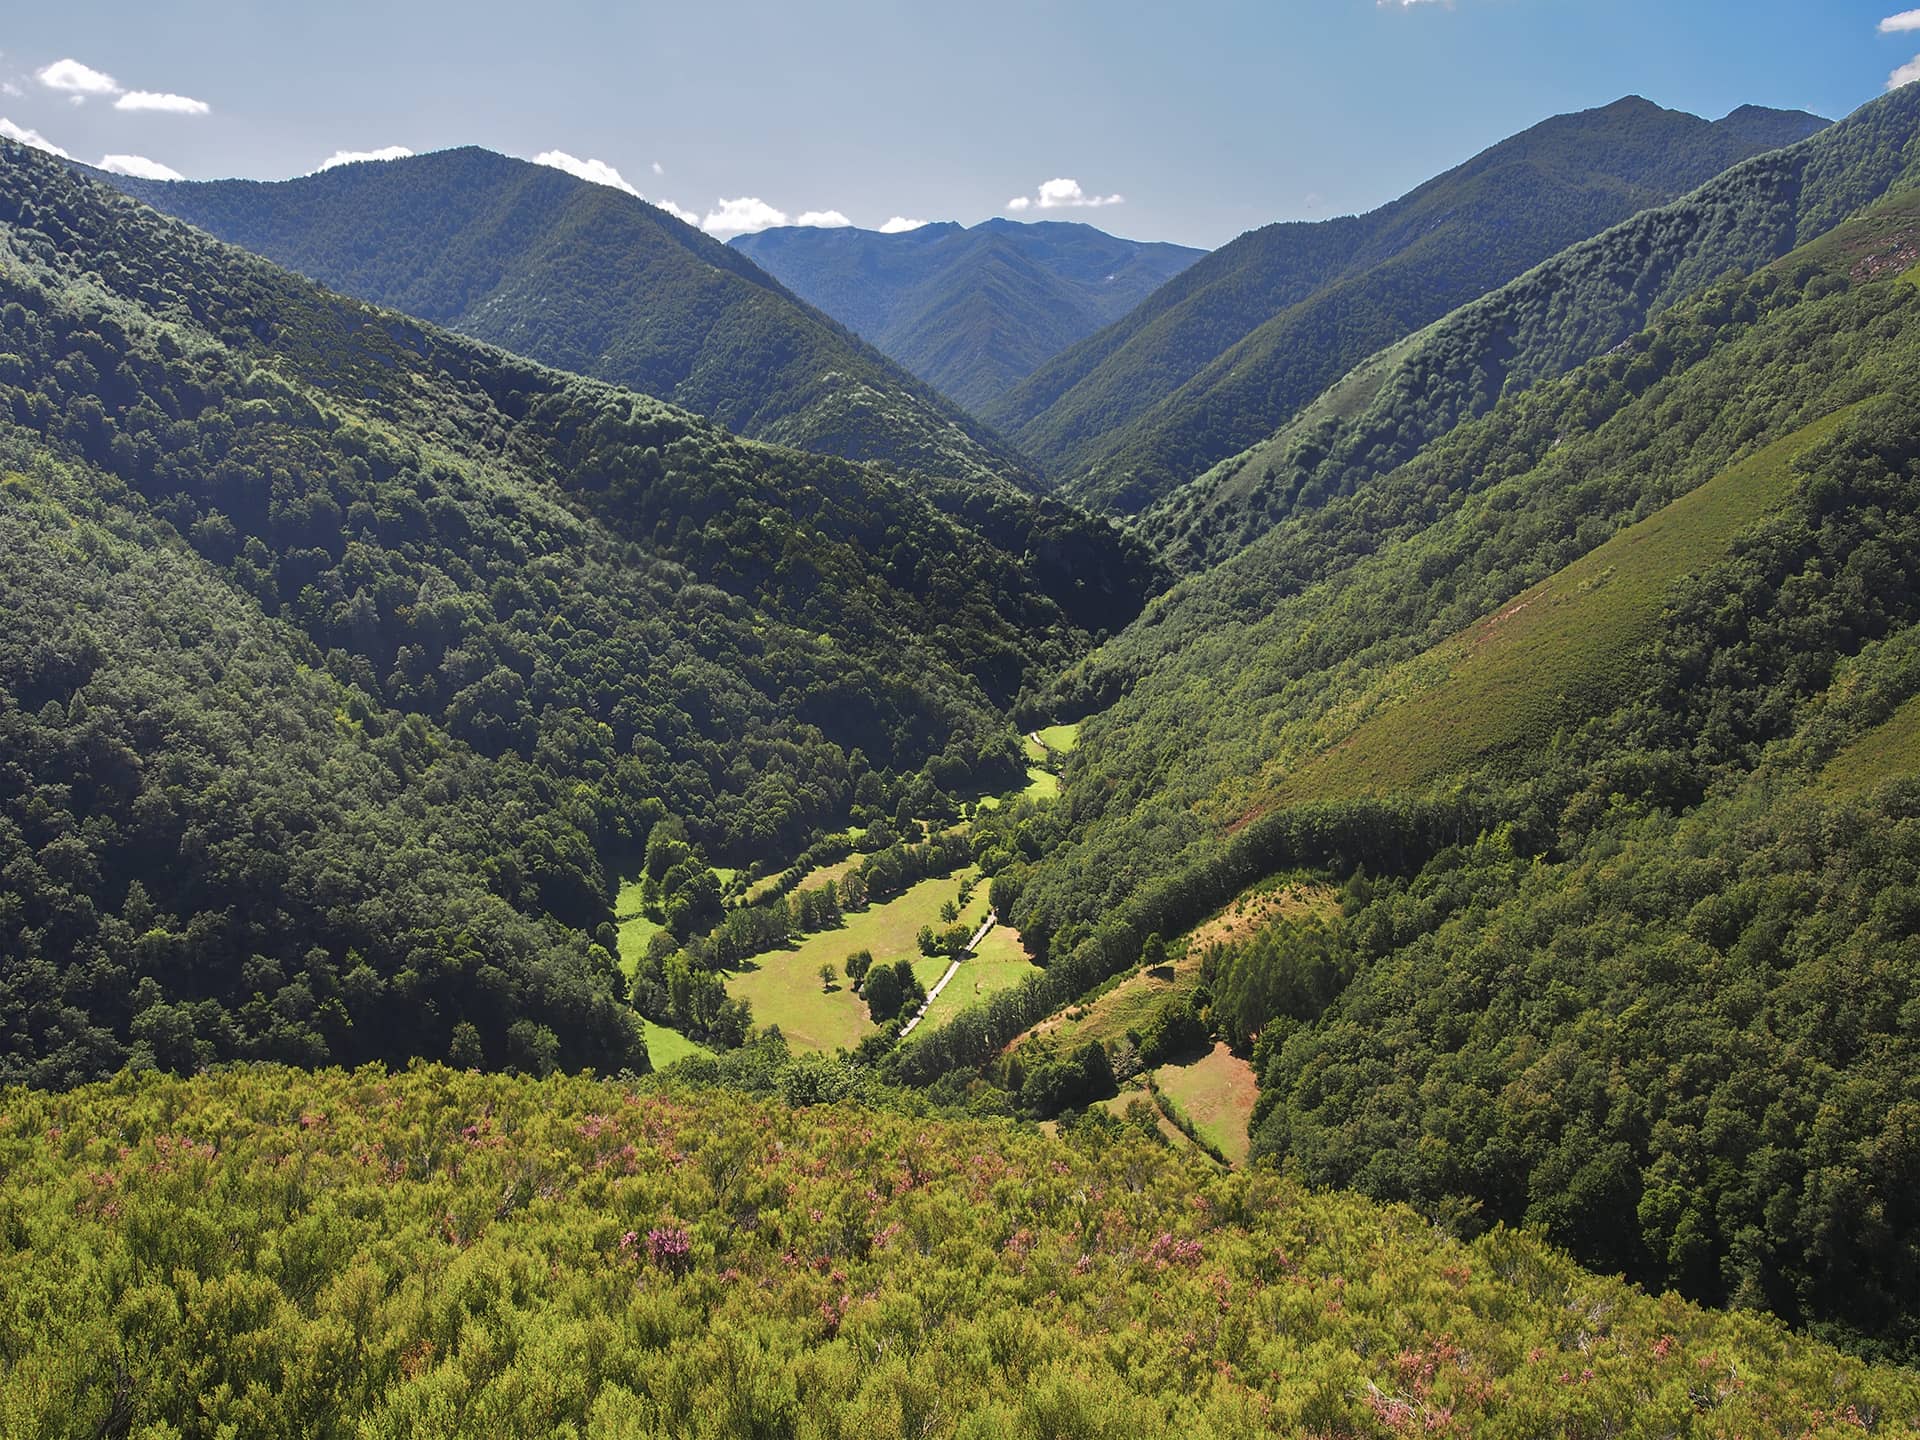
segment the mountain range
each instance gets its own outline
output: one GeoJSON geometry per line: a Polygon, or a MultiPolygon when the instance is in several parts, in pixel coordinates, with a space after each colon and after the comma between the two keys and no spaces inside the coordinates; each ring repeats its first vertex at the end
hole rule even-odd
{"type": "Polygon", "coordinates": [[[803,298],[863,337],[942,393],[977,413],[999,401],[1013,385],[1064,349],[1118,319],[1206,253],[1189,247],[1118,239],[1086,224],[1052,221],[1024,223],[997,218],[966,228],[947,221],[893,234],[849,228],[781,227],[738,237],[730,243],[803,298]]]}
{"type": "Polygon", "coordinates": [[[354,163],[288,181],[159,182],[103,173],[97,177],[212,234],[356,297],[400,310],[563,369],[627,386],[706,416],[741,436],[943,476],[1023,481],[1024,465],[983,426],[780,285],[741,254],[639,198],[544,166],[469,147],[387,161],[354,163]]]}
{"type": "Polygon", "coordinates": [[[620,191],[470,148],[271,183],[111,179],[0,137],[0,911],[0,1416],[33,1435],[1893,1434],[1920,1416],[1920,89],[1920,85],[1833,122],[1747,106],[1714,123],[1635,100],[1543,122],[1369,215],[1261,228],[1206,256],[1057,224],[770,231],[726,247],[620,191]]]}
{"type": "Polygon", "coordinates": [[[1240,237],[1197,263],[1127,316],[1054,357],[981,415],[1035,459],[1068,493],[1101,509],[1131,514],[1272,431],[1366,357],[1567,247],[1642,209],[1678,197],[1741,159],[1800,140],[1827,123],[1810,115],[1745,107],[1713,123],[1632,97],[1600,109],[1546,120],[1366,216],[1272,225],[1240,237]]]}

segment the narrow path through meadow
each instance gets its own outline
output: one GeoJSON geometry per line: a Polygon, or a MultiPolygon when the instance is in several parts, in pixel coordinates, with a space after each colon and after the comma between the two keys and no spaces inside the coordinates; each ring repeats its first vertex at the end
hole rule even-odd
{"type": "Polygon", "coordinates": [[[929,1009],[959,970],[963,959],[973,954],[981,942],[997,922],[997,914],[990,908],[980,926],[966,944],[961,956],[952,960],[943,975],[928,993],[926,1000],[902,1029],[901,1035],[903,1039],[919,1025],[929,1009]]]}

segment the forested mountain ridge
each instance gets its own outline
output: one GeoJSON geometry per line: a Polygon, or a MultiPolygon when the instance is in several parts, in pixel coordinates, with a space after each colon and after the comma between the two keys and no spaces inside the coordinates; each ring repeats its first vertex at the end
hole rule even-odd
{"type": "Polygon", "coordinates": [[[992,219],[968,228],[945,222],[895,234],[849,228],[783,227],[737,237],[732,243],[806,300],[842,322],[931,385],[978,413],[1052,356],[1122,316],[1206,252],[1180,245],[1122,240],[1083,223],[992,219]]]}
{"type": "MultiPolygon", "coordinates": [[[[912,1079],[980,1065],[1048,1010],[1137,963],[1150,935],[1176,936],[1259,877],[1304,865],[1347,885],[1345,915],[1331,926],[1285,925],[1206,961],[1204,1014],[1261,1072],[1256,1150],[1321,1182],[1416,1202],[1447,1225],[1534,1224],[1591,1264],[1717,1303],[1763,1306],[1861,1349],[1911,1356],[1920,1345],[1920,1212],[1913,1205],[1920,1078],[1920,977],[1910,920],[1920,895],[1920,754],[1911,743],[1920,614],[1920,285],[1920,201],[1904,187],[1759,272],[1710,284],[1607,355],[1499,401],[1362,488],[1287,519],[1233,562],[1164,596],[1088,669],[1130,677],[1082,727],[1065,775],[1066,813],[988,817],[977,842],[1001,857],[992,892],[1002,915],[1050,952],[1045,981],[1003,995],[899,1055],[912,1079]]],[[[1862,112],[1896,141],[1873,189],[1898,180],[1918,125],[1909,93],[1862,112]]]]}
{"type": "Polygon", "coordinates": [[[1810,115],[1745,108],[1714,124],[1631,97],[1601,109],[1549,119],[1366,216],[1273,225],[1242,236],[1184,272],[1126,318],[1051,360],[985,416],[1037,459],[1067,492],[1101,508],[1130,514],[1274,430],[1361,360],[1569,246],[1643,209],[1686,193],[1738,161],[1799,140],[1827,123],[1810,115]]]}
{"type": "Polygon", "coordinates": [[[1865,205],[1920,178],[1920,153],[1914,148],[1920,100],[1905,89],[1883,97],[1797,146],[1745,162],[1670,205],[1650,210],[1582,243],[1362,363],[1268,438],[1173,492],[1142,516],[1140,524],[1177,568],[1197,571],[1233,555],[1282,518],[1364,485],[1467,417],[1483,413],[1501,394],[1559,374],[1622,343],[1667,307],[1732,269],[1754,270],[1811,242],[1865,205]]]}
{"type": "MultiPolygon", "coordinates": [[[[613,876],[667,820],[715,860],[794,848],[843,820],[857,783],[889,807],[909,791],[998,787],[1024,773],[1001,703],[1087,642],[1023,561],[883,469],[744,441],[657,401],[560,373],[320,288],[141,206],[32,149],[0,142],[0,516],[8,625],[0,647],[0,1046],[9,1078],[68,1084],[133,1061],[185,1068],[235,1056],[318,1062],[427,1054],[527,1067],[646,1064],[611,951],[613,876]]],[[[1013,498],[1011,515],[1044,536],[1040,505],[1013,498]]]]}
{"type": "Polygon", "coordinates": [[[434,322],[556,367],[622,385],[702,414],[740,435],[854,459],[878,460],[952,484],[1006,482],[1033,489],[1024,461],[958,408],[796,297],[738,252],[631,195],[526,161],[470,147],[393,160],[350,164],[287,181],[157,182],[119,175],[96,176],[153,206],[345,293],[434,322]]]}

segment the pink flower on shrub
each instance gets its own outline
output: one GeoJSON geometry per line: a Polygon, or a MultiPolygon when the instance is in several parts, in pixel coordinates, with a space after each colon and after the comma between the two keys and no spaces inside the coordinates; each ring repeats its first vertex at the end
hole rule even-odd
{"type": "Polygon", "coordinates": [[[685,1274],[691,1267],[690,1238],[684,1227],[664,1226],[650,1229],[646,1238],[648,1258],[656,1267],[675,1275],[685,1274]]]}

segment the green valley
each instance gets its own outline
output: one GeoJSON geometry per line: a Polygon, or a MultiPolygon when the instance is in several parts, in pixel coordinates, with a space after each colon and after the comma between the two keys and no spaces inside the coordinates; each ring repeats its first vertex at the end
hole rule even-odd
{"type": "Polygon", "coordinates": [[[0,55],[0,1435],[7,1440],[681,1440],[1078,1440],[1920,1436],[1920,57],[1920,14],[1734,5],[1592,7],[1328,0],[1283,7],[618,7],[179,14],[109,2],[19,15],[0,55]],[[1741,106],[1714,122],[1636,98],[1523,126],[1570,73],[1586,96],[1662,80],[1713,115],[1744,93],[1846,114],[1741,106]]]}

